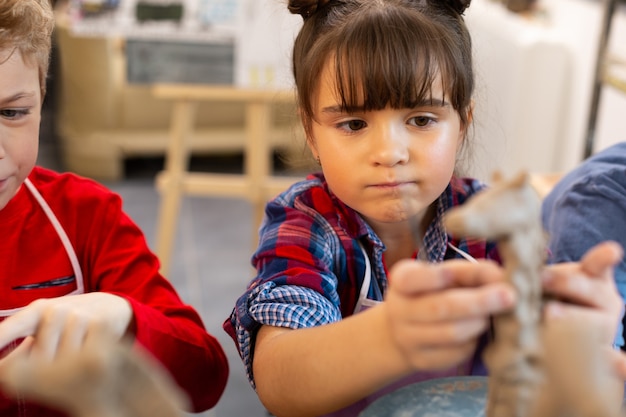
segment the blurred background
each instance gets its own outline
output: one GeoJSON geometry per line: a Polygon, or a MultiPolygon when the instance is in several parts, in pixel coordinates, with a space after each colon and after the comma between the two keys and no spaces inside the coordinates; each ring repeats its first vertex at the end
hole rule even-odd
{"type": "MultiPolygon", "coordinates": [[[[209,331],[221,340],[231,362],[231,376],[225,394],[216,408],[203,415],[224,417],[267,416],[248,383],[233,343],[221,327],[253,273],[249,262],[264,201],[314,168],[305,151],[302,132],[297,120],[290,71],[290,49],[302,18],[288,14],[284,0],[70,0],[56,2],[57,22],[48,94],[43,109],[39,164],[60,171],[70,171],[101,181],[123,197],[126,210],[145,232],[150,245],[163,261],[163,270],[185,301],[199,309],[209,331]]],[[[466,160],[466,173],[488,181],[495,169],[509,176],[523,169],[546,178],[566,172],[587,156],[626,139],[622,126],[626,110],[626,2],[618,0],[474,0],[465,17],[473,37],[477,83],[470,157],[466,160]]]]}

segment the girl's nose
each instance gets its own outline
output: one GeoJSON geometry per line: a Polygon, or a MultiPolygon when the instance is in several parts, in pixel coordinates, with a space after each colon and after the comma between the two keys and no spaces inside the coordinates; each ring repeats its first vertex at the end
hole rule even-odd
{"type": "Polygon", "coordinates": [[[409,158],[409,144],[407,135],[403,126],[399,127],[392,123],[382,125],[373,132],[374,136],[372,139],[372,151],[371,155],[373,163],[377,165],[392,166],[408,162],[409,158]]]}

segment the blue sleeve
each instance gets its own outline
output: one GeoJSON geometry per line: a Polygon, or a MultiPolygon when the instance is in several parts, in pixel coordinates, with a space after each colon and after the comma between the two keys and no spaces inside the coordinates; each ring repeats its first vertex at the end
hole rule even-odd
{"type": "MultiPolygon", "coordinates": [[[[616,241],[626,248],[626,146],[621,144],[608,152],[586,161],[579,167],[566,176],[544,200],[542,215],[543,224],[549,236],[550,263],[577,261],[584,255],[586,251],[598,243],[608,240],[616,241]],[[606,156],[610,154],[612,158],[608,164],[606,156]]],[[[615,281],[622,299],[626,300],[626,262],[623,258],[615,269],[615,281]]],[[[620,346],[624,345],[623,329],[621,323],[615,343],[620,346]]]]}

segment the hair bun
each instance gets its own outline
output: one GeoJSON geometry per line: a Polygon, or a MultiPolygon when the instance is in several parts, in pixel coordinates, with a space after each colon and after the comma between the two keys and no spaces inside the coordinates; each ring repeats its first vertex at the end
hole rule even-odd
{"type": "Polygon", "coordinates": [[[431,0],[431,4],[445,7],[448,9],[453,11],[459,15],[462,15],[469,6],[472,0],[431,0]]]}
{"type": "Polygon", "coordinates": [[[324,6],[330,2],[330,0],[289,0],[288,7],[289,11],[293,14],[298,14],[302,16],[305,20],[313,14],[320,8],[324,6]]]}

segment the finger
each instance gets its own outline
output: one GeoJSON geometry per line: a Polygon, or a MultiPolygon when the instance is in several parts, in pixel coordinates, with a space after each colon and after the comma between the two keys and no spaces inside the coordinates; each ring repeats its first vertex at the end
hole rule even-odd
{"type": "Polygon", "coordinates": [[[550,292],[561,292],[559,291],[572,292],[572,296],[580,296],[581,293],[591,294],[595,292],[595,281],[603,280],[609,284],[611,291],[614,287],[613,272],[613,268],[619,262],[623,256],[623,252],[620,245],[614,242],[604,242],[595,246],[586,253],[580,263],[571,262],[552,265],[546,267],[542,273],[542,278],[545,289],[550,292]]]}
{"type": "Polygon", "coordinates": [[[603,283],[593,279],[577,270],[566,268],[553,267],[545,271],[542,275],[542,285],[545,293],[572,303],[594,307],[606,306],[610,304],[611,310],[617,307],[621,302],[619,296],[613,283],[609,282],[603,283]]]}
{"type": "Polygon", "coordinates": [[[20,344],[3,358],[0,362],[0,369],[7,365],[6,364],[11,362],[19,358],[27,357],[31,350],[34,343],[34,338],[31,336],[24,338],[20,344]]]}
{"type": "Polygon", "coordinates": [[[84,345],[85,350],[92,350],[96,351],[100,346],[111,343],[111,341],[117,339],[112,330],[102,322],[98,321],[91,321],[87,326],[85,330],[84,345]]]}
{"type": "Polygon", "coordinates": [[[35,301],[34,303],[4,320],[0,325],[0,349],[3,349],[15,340],[27,337],[35,334],[37,328],[41,317],[41,309],[40,307],[42,303],[35,301]]]}
{"type": "Polygon", "coordinates": [[[67,322],[67,316],[68,312],[60,309],[49,309],[43,313],[35,335],[35,342],[32,351],[32,355],[36,355],[45,361],[52,361],[57,353],[59,342],[65,326],[67,322]]]}
{"type": "Polygon", "coordinates": [[[607,241],[598,244],[589,250],[583,257],[581,261],[582,270],[591,277],[601,277],[612,276],[612,268],[623,258],[624,254],[623,250],[619,243],[611,241],[607,241]]]}
{"type": "Polygon", "coordinates": [[[607,314],[599,310],[595,310],[571,304],[564,303],[556,301],[551,301],[545,304],[544,313],[544,317],[546,321],[546,325],[557,324],[566,322],[575,323],[577,328],[585,328],[585,338],[591,340],[596,340],[602,343],[611,344],[616,336],[617,323],[613,323],[607,319],[607,314]]]}
{"type": "Polygon", "coordinates": [[[462,363],[474,353],[476,348],[476,341],[473,341],[456,345],[440,346],[418,350],[412,360],[413,364],[418,370],[422,369],[430,371],[448,369],[462,363]]]}
{"type": "Polygon", "coordinates": [[[411,310],[405,314],[411,317],[413,321],[417,323],[434,322],[438,323],[475,318],[482,318],[509,310],[514,306],[516,298],[515,292],[509,284],[503,283],[496,283],[477,288],[457,288],[422,296],[419,303],[415,302],[409,302],[407,308],[411,310]]]}
{"type": "Polygon", "coordinates": [[[489,325],[489,319],[486,317],[481,317],[440,323],[426,323],[419,326],[409,325],[403,333],[403,337],[411,341],[416,345],[432,348],[443,347],[471,342],[486,331],[489,325]]]}
{"type": "Polygon", "coordinates": [[[86,326],[84,339],[82,349],[94,363],[103,364],[111,361],[106,358],[115,354],[114,348],[116,343],[118,343],[118,337],[116,337],[111,329],[102,322],[98,321],[90,321],[86,326]]]}
{"type": "Polygon", "coordinates": [[[12,351],[0,361],[0,384],[4,390],[9,390],[20,391],[24,386],[24,380],[29,378],[26,369],[31,367],[28,359],[31,348],[34,341],[33,337],[27,337],[12,351]]]}
{"type": "Polygon", "coordinates": [[[404,260],[397,263],[392,270],[390,276],[390,286],[394,286],[397,290],[407,294],[417,294],[431,292],[453,287],[474,287],[490,283],[500,282],[504,280],[503,270],[496,264],[490,261],[480,261],[476,264],[460,260],[452,260],[437,264],[433,264],[408,260],[404,260]]]}
{"type": "Polygon", "coordinates": [[[621,310],[623,306],[623,302],[617,290],[612,274],[610,270],[606,277],[592,277],[582,271],[581,265],[577,263],[564,263],[546,267],[542,273],[542,281],[543,291],[547,294],[564,301],[585,306],[596,308],[618,314],[621,310]]]}
{"type": "Polygon", "coordinates": [[[67,320],[60,336],[58,344],[58,354],[66,356],[76,354],[80,349],[85,338],[87,324],[82,318],[76,315],[70,315],[67,320]]]}
{"type": "Polygon", "coordinates": [[[619,378],[626,381],[626,355],[623,351],[612,350],[609,356],[609,359],[611,367],[619,378]]]}

